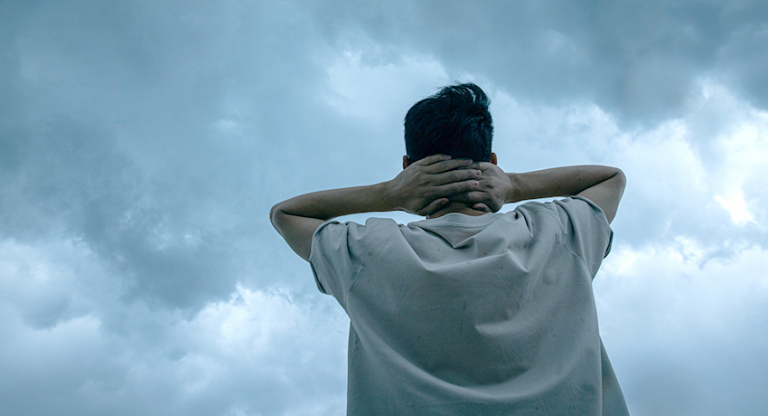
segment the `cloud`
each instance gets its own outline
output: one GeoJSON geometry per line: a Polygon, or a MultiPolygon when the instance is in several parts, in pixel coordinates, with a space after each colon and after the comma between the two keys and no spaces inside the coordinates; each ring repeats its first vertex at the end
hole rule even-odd
{"type": "Polygon", "coordinates": [[[5,317],[1,328],[7,339],[0,348],[0,367],[5,371],[0,380],[3,411],[12,414],[71,412],[81,414],[185,414],[189,415],[230,414],[337,414],[344,408],[346,320],[342,312],[330,303],[318,305],[278,288],[253,291],[240,287],[227,300],[210,303],[192,318],[175,311],[152,310],[143,302],[123,303],[114,281],[98,264],[98,260],[81,244],[63,243],[37,247],[5,241],[1,249],[0,269],[4,276],[0,306],[5,317]],[[62,297],[66,307],[51,311],[51,305],[59,305],[62,297]],[[35,271],[24,270],[31,263],[35,265],[35,271]]]}
{"type": "Polygon", "coordinates": [[[726,88],[703,79],[696,95],[691,97],[688,110],[680,116],[649,128],[625,128],[609,113],[590,102],[559,105],[532,105],[511,97],[507,92],[494,86],[492,109],[496,125],[495,147],[501,167],[508,171],[529,171],[559,165],[592,163],[620,166],[627,174],[628,184],[617,220],[613,225],[618,235],[638,248],[650,242],[669,241],[683,235],[713,248],[711,252],[729,253],[745,244],[764,244],[766,192],[763,178],[766,174],[764,149],[768,148],[768,113],[734,97],[726,88]]]}
{"type": "Polygon", "coordinates": [[[292,23],[271,21],[269,15],[291,12],[292,5],[253,4],[241,9],[231,2],[222,6],[144,2],[89,5],[68,5],[42,2],[18,7],[16,17],[21,23],[6,26],[3,40],[9,51],[3,73],[4,102],[13,102],[13,111],[4,114],[1,129],[3,203],[9,214],[2,217],[2,236],[31,241],[61,236],[77,238],[109,262],[132,298],[151,299],[156,306],[197,310],[213,299],[227,298],[238,281],[247,279],[252,235],[268,231],[265,183],[275,183],[281,168],[277,155],[289,155],[298,137],[306,137],[319,123],[283,123],[284,114],[301,115],[315,112],[303,99],[321,74],[312,70],[312,39],[300,17],[292,23]],[[287,49],[277,48],[274,41],[282,36],[287,49]],[[241,25],[242,18],[249,18],[250,25],[241,25]]]}
{"type": "MultiPolygon", "coordinates": [[[[367,50],[359,51],[352,50],[344,51],[341,57],[327,68],[328,82],[333,93],[328,96],[328,104],[342,114],[360,118],[378,125],[394,127],[394,130],[402,129],[403,108],[408,108],[415,103],[410,101],[415,91],[421,90],[424,85],[434,85],[434,91],[424,91],[421,95],[429,95],[450,82],[439,62],[419,57],[394,56],[395,61],[387,60],[383,62],[368,62],[378,55],[367,50]],[[383,85],[393,86],[382,90],[383,85]]],[[[392,137],[392,142],[399,142],[392,137]]]]}
{"type": "MultiPolygon", "coordinates": [[[[562,1],[530,3],[449,1],[329,2],[226,1],[220,2],[0,2],[0,298],[4,341],[0,346],[0,412],[103,414],[338,414],[344,408],[346,321],[333,299],[317,294],[308,266],[291,252],[266,220],[270,205],[303,192],[384,181],[398,173],[403,152],[402,119],[409,106],[450,81],[475,81],[490,93],[496,129],[495,149],[504,170],[523,171],[584,162],[617,165],[626,172],[630,182],[615,222],[616,246],[596,281],[604,337],[634,414],[764,413],[765,300],[766,190],[768,135],[765,4],[755,1],[665,3],[562,1]]],[[[395,212],[392,216],[405,223],[414,217],[395,212]]]]}
{"type": "Polygon", "coordinates": [[[583,0],[528,3],[451,1],[393,2],[377,4],[337,2],[316,11],[325,32],[332,38],[344,38],[346,33],[362,31],[380,44],[434,57],[445,65],[449,74],[474,73],[493,80],[514,96],[539,103],[590,99],[615,116],[633,123],[652,124],[684,112],[689,95],[696,92],[696,80],[703,76],[713,76],[761,108],[765,108],[765,72],[751,69],[764,67],[766,29],[761,20],[768,12],[759,1],[721,2],[684,2],[653,4],[625,1],[608,3],[583,0]]]}
{"type": "Polygon", "coordinates": [[[767,327],[768,282],[763,272],[767,257],[764,248],[748,248],[727,259],[707,260],[707,249],[690,240],[679,238],[672,244],[650,246],[637,250],[625,245],[618,247],[606,260],[595,282],[595,287],[602,334],[617,373],[624,375],[621,379],[630,407],[640,414],[718,415],[730,412],[759,415],[764,409],[764,398],[758,393],[768,387],[768,381],[762,371],[766,366],[761,353],[768,345],[768,337],[754,329],[767,327]]]}
{"type": "MultiPolygon", "coordinates": [[[[451,79],[475,79],[500,97],[494,109],[501,158],[521,152],[503,144],[537,140],[533,160],[559,160],[545,146],[568,144],[575,154],[610,163],[608,151],[634,138],[622,125],[623,118],[645,117],[647,107],[675,117],[658,129],[658,135],[701,105],[701,81],[711,54],[730,30],[735,8],[702,7],[700,15],[684,17],[651,7],[638,14],[640,18],[612,36],[603,36],[626,23],[634,10],[569,4],[555,9],[487,3],[470,7],[459,1],[437,9],[434,3],[379,5],[371,9],[332,5],[316,11],[299,2],[273,5],[230,2],[216,7],[198,2],[183,6],[138,2],[91,7],[41,3],[17,7],[18,23],[8,27],[5,43],[13,53],[4,67],[4,90],[19,107],[8,113],[2,128],[3,191],[10,214],[2,218],[4,235],[32,240],[53,233],[76,236],[111,261],[133,296],[153,298],[158,306],[196,310],[212,299],[224,299],[240,280],[256,279],[247,269],[253,265],[251,235],[271,232],[264,219],[249,213],[265,211],[271,203],[316,186],[305,178],[320,177],[337,186],[352,185],[348,169],[366,173],[359,179],[370,180],[395,174],[402,149],[400,119],[409,105],[451,79]],[[291,175],[281,175],[285,161],[320,158],[326,162],[308,167],[293,163],[291,175]],[[700,20],[721,15],[725,29],[709,35],[700,20]],[[674,47],[671,33],[680,30],[697,39],[674,47]],[[359,163],[365,153],[380,154],[389,164],[359,163]],[[518,111],[515,115],[497,107],[511,96],[518,111]],[[282,184],[273,196],[263,184],[282,184]],[[564,143],[558,136],[564,131],[570,139],[564,143]],[[505,129],[509,119],[521,124],[505,129]],[[682,18],[689,26],[672,26],[682,18]],[[664,93],[685,98],[666,99],[664,93]],[[667,83],[650,82],[662,76],[667,83]]],[[[707,138],[690,134],[678,144],[700,152],[707,138]]],[[[740,206],[737,190],[718,193],[728,207],[740,206]]],[[[748,215],[756,204],[748,193],[744,202],[748,215]]],[[[738,33],[752,33],[748,24],[738,33]]],[[[684,129],[696,124],[685,119],[684,129]]],[[[670,157],[681,152],[670,148],[670,157]]]]}

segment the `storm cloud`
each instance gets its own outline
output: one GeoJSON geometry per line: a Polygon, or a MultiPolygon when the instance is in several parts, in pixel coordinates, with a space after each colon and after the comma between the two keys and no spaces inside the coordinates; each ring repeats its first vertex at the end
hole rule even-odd
{"type": "MultiPolygon", "coordinates": [[[[633,415],[763,415],[767,410],[768,330],[768,209],[768,3],[756,1],[554,1],[540,2],[400,1],[38,1],[0,2],[0,314],[0,414],[337,415],[345,406],[347,320],[332,298],[318,294],[308,265],[293,253],[272,228],[267,215],[272,204],[306,191],[386,181],[397,174],[403,150],[402,118],[410,105],[453,81],[475,81],[489,93],[496,129],[495,150],[505,171],[524,171],[570,164],[604,164],[622,167],[630,182],[614,225],[614,248],[594,282],[603,337],[633,415]]],[[[397,213],[390,216],[405,222],[416,218],[397,213]]]]}

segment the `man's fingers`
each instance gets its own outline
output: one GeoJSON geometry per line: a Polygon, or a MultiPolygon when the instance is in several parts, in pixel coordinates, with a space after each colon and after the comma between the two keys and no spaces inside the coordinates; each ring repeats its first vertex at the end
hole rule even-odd
{"type": "Polygon", "coordinates": [[[448,198],[438,198],[420,210],[417,211],[416,214],[426,216],[428,216],[436,212],[449,202],[448,198]]]}
{"type": "Polygon", "coordinates": [[[453,201],[467,203],[478,203],[486,200],[490,198],[485,192],[476,190],[470,190],[472,191],[456,194],[449,198],[453,201]]]}
{"type": "Polygon", "coordinates": [[[473,205],[473,208],[477,210],[483,211],[487,213],[493,212],[487,204],[483,203],[478,203],[473,205]]]}
{"type": "Polygon", "coordinates": [[[427,173],[433,174],[445,172],[453,170],[458,168],[462,168],[467,166],[473,162],[469,159],[459,158],[457,159],[451,159],[438,161],[427,166],[423,166],[423,171],[427,173]]]}
{"type": "Polygon", "coordinates": [[[457,170],[453,170],[446,172],[431,175],[430,180],[431,183],[437,186],[455,182],[467,181],[468,180],[480,180],[481,172],[475,169],[459,169],[457,170]]]}
{"type": "Polygon", "coordinates": [[[461,193],[450,196],[450,200],[453,201],[468,204],[472,204],[474,208],[487,212],[495,212],[499,210],[503,204],[501,204],[485,191],[477,188],[468,192],[461,193]]]}
{"type": "Polygon", "coordinates": [[[480,161],[478,162],[474,162],[469,165],[468,168],[477,169],[483,171],[487,170],[488,169],[495,165],[489,162],[484,162],[480,161]]]}
{"type": "Polygon", "coordinates": [[[469,192],[478,188],[479,184],[478,180],[465,180],[467,181],[455,182],[450,183],[443,185],[433,187],[435,195],[449,196],[469,192]]]}
{"type": "Polygon", "coordinates": [[[423,166],[428,166],[436,163],[442,161],[451,159],[451,156],[443,154],[434,154],[436,155],[431,155],[423,158],[413,163],[414,165],[423,166]]]}

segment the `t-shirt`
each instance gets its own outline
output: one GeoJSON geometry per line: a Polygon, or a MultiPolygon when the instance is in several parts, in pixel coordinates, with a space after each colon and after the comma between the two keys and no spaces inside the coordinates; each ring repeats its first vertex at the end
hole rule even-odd
{"type": "Polygon", "coordinates": [[[370,218],[365,224],[326,222],[314,233],[310,261],[320,291],[334,296],[350,318],[348,353],[348,415],[628,415],[624,399],[600,338],[591,281],[611,246],[612,232],[603,211],[586,198],[574,197],[545,203],[531,202],[520,205],[512,212],[472,216],[456,213],[403,225],[390,219],[370,218]]]}

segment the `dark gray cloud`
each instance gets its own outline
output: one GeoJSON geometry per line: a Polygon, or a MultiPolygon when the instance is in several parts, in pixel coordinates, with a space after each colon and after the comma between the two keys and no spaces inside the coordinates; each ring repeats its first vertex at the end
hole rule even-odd
{"type": "MultiPolygon", "coordinates": [[[[727,261],[744,262],[743,250],[767,245],[764,172],[739,146],[761,146],[761,139],[738,141],[740,125],[757,125],[768,105],[766,5],[758,1],[597,2],[593,1],[514,2],[426,1],[350,2],[268,1],[118,1],[62,2],[41,0],[0,2],[0,312],[8,318],[0,321],[0,414],[336,414],[343,409],[345,322],[331,299],[317,295],[307,266],[293,255],[268,224],[267,213],[273,203],[310,190],[380,181],[397,172],[402,146],[400,119],[409,105],[449,80],[476,79],[493,95],[498,132],[510,136],[496,140],[503,167],[515,170],[546,168],[553,163],[623,163],[631,182],[615,227],[620,243],[640,252],[647,246],[674,247],[684,259],[689,253],[679,239],[699,244],[698,271],[668,272],[637,267],[660,280],[642,287],[648,299],[664,276],[674,283],[727,261]],[[731,198],[721,176],[740,186],[754,221],[736,224],[710,194],[731,198]],[[676,118],[688,130],[677,139],[668,123],[676,118]],[[726,92],[704,93],[707,81],[726,92]]],[[[653,338],[647,350],[637,351],[638,334],[608,324],[607,339],[625,339],[613,361],[626,372],[628,398],[639,414],[723,412],[701,399],[721,388],[730,401],[739,394],[728,386],[742,383],[727,364],[744,371],[746,385],[766,386],[758,371],[766,364],[730,357],[717,369],[729,383],[701,381],[713,373],[696,367],[694,359],[710,359],[747,341],[746,354],[757,357],[766,340],[751,340],[744,326],[727,333],[733,340],[690,354],[665,350],[659,332],[639,332],[653,338]]],[[[751,391],[739,414],[766,409],[760,395],[751,391]]],[[[624,290],[643,276],[616,272],[624,290]]],[[[746,307],[762,304],[761,298],[732,293],[746,307]]],[[[637,300],[638,311],[654,310],[648,300],[637,300]]],[[[627,310],[614,307],[616,316],[632,318],[627,310]]],[[[754,328],[766,328],[764,320],[752,319],[754,328]]],[[[763,267],[753,260],[746,272],[763,267]]]]}
{"type": "MultiPolygon", "coordinates": [[[[221,4],[175,2],[7,3],[3,32],[2,89],[4,94],[0,142],[5,207],[2,234],[16,238],[34,238],[54,232],[81,238],[113,263],[131,288],[129,293],[175,307],[201,307],[210,296],[225,297],[246,273],[243,258],[254,257],[248,237],[270,229],[258,215],[270,202],[290,195],[262,185],[276,181],[293,186],[307,171],[293,163],[294,178],[283,175],[285,161],[328,154],[328,142],[307,137],[351,137],[356,127],[315,98],[324,91],[326,69],[337,47],[360,45],[360,38],[370,39],[394,51],[435,56],[452,74],[474,73],[526,102],[553,103],[589,99],[623,119],[648,124],[679,115],[693,96],[697,78],[713,75],[761,106],[761,61],[764,6],[757,2],[648,5],[637,2],[470,3],[449,2],[322,4],[228,2],[221,4]]],[[[364,151],[363,142],[341,142],[332,153],[339,161],[364,151]]],[[[320,172],[334,174],[329,166],[315,166],[320,172]]],[[[387,60],[387,53],[366,56],[387,60]]]]}
{"type": "Polygon", "coordinates": [[[767,50],[765,19],[768,15],[768,6],[759,1],[687,1],[663,2],[617,1],[480,2],[462,1],[441,2],[437,0],[417,2],[335,2],[332,7],[325,3],[316,9],[328,37],[338,38],[348,31],[362,31],[379,42],[436,57],[454,73],[468,72],[491,80],[515,96],[526,100],[550,103],[583,99],[592,100],[615,115],[633,123],[650,124],[682,114],[689,95],[695,92],[697,78],[711,76],[719,79],[763,109],[768,106],[768,77],[765,73],[767,50]]]}
{"type": "Polygon", "coordinates": [[[132,2],[92,3],[36,2],[13,5],[13,24],[4,25],[3,106],[1,133],[4,214],[0,231],[4,236],[30,241],[55,235],[81,239],[110,262],[129,288],[128,295],[171,307],[200,308],[210,299],[226,297],[247,273],[241,260],[252,256],[251,235],[268,233],[264,199],[271,198],[264,184],[280,175],[282,157],[305,151],[311,155],[312,147],[295,142],[317,128],[305,115],[315,111],[305,99],[320,81],[311,61],[313,41],[306,18],[294,15],[293,5],[177,3],[132,2]],[[284,123],[288,114],[300,122],[284,123]]]}

